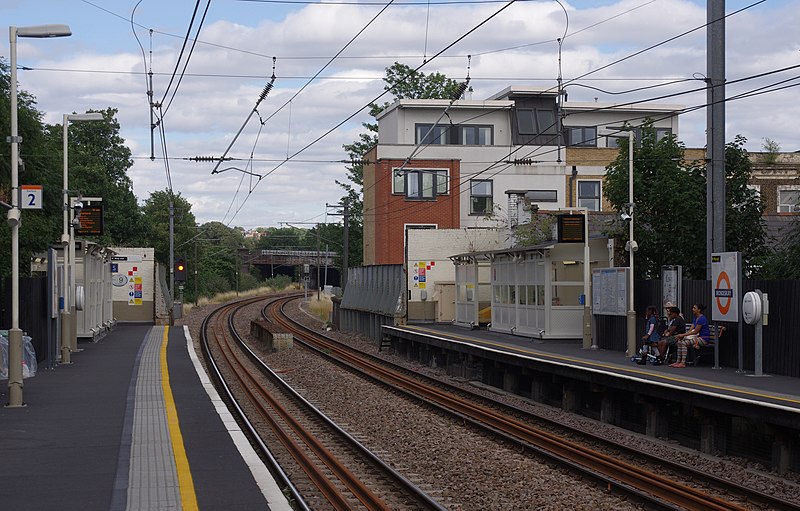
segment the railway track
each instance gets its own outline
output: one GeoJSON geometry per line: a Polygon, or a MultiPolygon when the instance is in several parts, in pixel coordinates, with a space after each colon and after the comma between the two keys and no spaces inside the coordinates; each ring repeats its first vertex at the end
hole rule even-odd
{"type": "Polygon", "coordinates": [[[207,317],[201,328],[201,335],[208,364],[216,373],[216,381],[224,381],[222,374],[235,376],[223,384],[240,421],[247,423],[246,429],[257,434],[256,443],[278,477],[299,508],[347,510],[352,509],[382,510],[395,509],[444,509],[431,498],[336,425],[289,386],[260,360],[257,354],[246,346],[234,325],[235,316],[244,308],[265,299],[261,297],[220,307],[207,317]]]}
{"type": "MultiPolygon", "coordinates": [[[[577,471],[587,478],[608,486],[609,490],[626,494],[652,508],[671,509],[744,509],[742,505],[710,494],[704,486],[715,487],[718,493],[734,495],[738,502],[752,502],[766,509],[800,509],[797,504],[784,501],[712,475],[698,472],[689,467],[655,457],[580,431],[569,432],[569,437],[580,436],[589,439],[583,446],[544,431],[533,425],[542,422],[542,418],[465,391],[460,388],[426,377],[389,363],[370,354],[360,352],[290,320],[279,310],[289,299],[283,299],[273,303],[264,314],[294,334],[296,340],[347,367],[392,388],[424,401],[434,407],[536,452],[561,465],[577,471]],[[611,449],[634,461],[622,461],[619,456],[609,456],[597,451],[585,444],[602,444],[606,451],[611,449]],[[669,475],[660,475],[642,468],[643,457],[645,463],[665,469],[669,475]]],[[[558,428],[565,429],[564,425],[558,424],[558,428]]]]}

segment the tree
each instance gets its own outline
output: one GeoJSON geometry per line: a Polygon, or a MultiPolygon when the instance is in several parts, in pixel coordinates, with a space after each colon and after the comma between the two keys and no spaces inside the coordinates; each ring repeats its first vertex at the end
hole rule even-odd
{"type": "MultiPolygon", "coordinates": [[[[658,141],[651,121],[647,121],[642,128],[642,139],[635,142],[634,153],[634,236],[639,246],[634,267],[637,278],[654,278],[658,276],[662,265],[681,264],[685,275],[697,278],[705,278],[705,182],[701,167],[683,165],[684,147],[674,136],[667,136],[658,141]]],[[[628,184],[629,174],[629,152],[627,143],[622,143],[616,159],[608,166],[604,186],[604,194],[614,209],[622,212],[628,210],[629,194],[628,184]]],[[[613,226],[621,239],[628,240],[628,224],[618,219],[613,226]]]]}
{"type": "MultiPolygon", "coordinates": [[[[104,210],[104,234],[94,241],[107,245],[140,246],[148,238],[131,180],[127,174],[133,163],[130,150],[119,134],[120,126],[115,117],[117,110],[111,108],[98,112],[103,115],[104,121],[76,122],[69,125],[68,149],[69,163],[69,183],[73,194],[77,192],[84,197],[98,197],[102,199],[104,210]]],[[[45,127],[51,145],[61,147],[63,138],[63,124],[56,124],[45,127]]],[[[59,170],[59,181],[63,171],[59,170]]],[[[63,199],[58,198],[59,205],[63,199]]]]}
{"type": "MultiPolygon", "coordinates": [[[[358,140],[342,146],[352,163],[346,167],[348,182],[335,181],[347,194],[340,200],[341,204],[348,206],[350,213],[348,240],[349,240],[348,266],[360,266],[363,262],[363,157],[378,141],[378,128],[376,123],[363,123],[362,125],[368,132],[360,134],[358,140]]],[[[460,91],[461,84],[438,72],[427,75],[399,62],[395,63],[386,69],[384,90],[391,93],[394,101],[401,99],[436,99],[451,98],[460,91]]],[[[390,103],[386,102],[382,105],[370,104],[370,115],[375,119],[390,103]]]]}
{"type": "Polygon", "coordinates": [[[752,164],[745,146],[747,139],[738,134],[732,142],[726,144],[725,152],[726,184],[726,251],[738,251],[742,253],[743,274],[752,278],[761,274],[761,260],[767,255],[766,242],[767,237],[763,218],[764,204],[758,192],[748,187],[752,174],[752,164]]]}
{"type": "MultiPolygon", "coordinates": [[[[197,234],[195,217],[191,212],[191,204],[179,193],[175,196],[168,190],[152,192],[141,207],[142,219],[146,236],[143,241],[145,246],[155,247],[155,260],[169,267],[169,203],[171,197],[173,202],[174,219],[173,224],[175,252],[187,252],[189,240],[197,234]]],[[[191,264],[191,260],[186,264],[191,264]]],[[[190,271],[190,281],[192,272],[190,271]]]]}
{"type": "MultiPolygon", "coordinates": [[[[684,276],[699,279],[706,279],[706,169],[704,165],[684,165],[684,146],[671,135],[658,141],[652,124],[649,120],[642,128],[642,138],[634,149],[634,237],[639,245],[634,268],[637,278],[654,278],[660,275],[661,265],[682,264],[684,276]]],[[[764,253],[765,232],[762,219],[763,207],[756,193],[747,187],[752,171],[748,155],[744,148],[745,138],[738,135],[733,142],[726,145],[726,251],[742,251],[744,271],[752,275],[764,253]]],[[[623,143],[615,160],[607,167],[604,194],[614,208],[620,211],[627,211],[628,195],[628,145],[623,143]]],[[[623,240],[627,240],[628,226],[618,219],[613,227],[623,240]]]]}
{"type": "MultiPolygon", "coordinates": [[[[48,140],[42,121],[43,114],[37,109],[35,97],[24,90],[18,89],[18,134],[22,140],[19,146],[20,166],[18,170],[19,184],[37,184],[43,186],[43,210],[25,210],[22,215],[19,232],[20,273],[26,275],[31,267],[27,263],[33,253],[43,252],[58,239],[62,224],[62,172],[60,144],[56,146],[48,140]]],[[[10,68],[4,60],[0,60],[0,138],[5,142],[10,135],[10,68]]],[[[4,150],[0,163],[0,200],[11,205],[11,171],[9,153],[4,150]]],[[[11,249],[0,251],[0,276],[11,275],[11,249]]],[[[10,247],[11,230],[3,220],[0,224],[0,246],[10,247]]]]}

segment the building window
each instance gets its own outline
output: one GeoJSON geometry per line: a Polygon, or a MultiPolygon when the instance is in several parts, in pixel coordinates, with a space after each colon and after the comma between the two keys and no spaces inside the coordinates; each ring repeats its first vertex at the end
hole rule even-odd
{"type": "Polygon", "coordinates": [[[567,127],[568,143],[569,146],[597,147],[597,127],[567,127]]]}
{"type": "Polygon", "coordinates": [[[493,212],[493,189],[491,180],[470,180],[470,214],[477,215],[487,215],[493,212]]]}
{"type": "Polygon", "coordinates": [[[557,194],[558,196],[557,190],[530,190],[525,193],[524,197],[531,202],[558,202],[557,194]]]}
{"type": "Polygon", "coordinates": [[[601,181],[578,181],[577,206],[587,208],[591,211],[600,211],[601,201],[601,181]]]}
{"type": "Polygon", "coordinates": [[[448,171],[445,169],[406,169],[400,170],[394,169],[393,173],[392,194],[404,194],[408,199],[423,200],[434,200],[437,195],[444,195],[448,194],[448,171]]]}
{"type": "Polygon", "coordinates": [[[795,212],[800,212],[800,189],[778,189],[778,213],[795,212]]]}
{"type": "Polygon", "coordinates": [[[522,135],[557,134],[557,125],[555,111],[550,109],[538,109],[517,109],[517,124],[518,132],[522,135]]]}
{"type": "Polygon", "coordinates": [[[432,145],[492,145],[493,133],[493,127],[489,125],[458,125],[454,126],[448,125],[416,124],[415,129],[416,133],[415,138],[417,144],[432,145]]]}
{"type": "Polygon", "coordinates": [[[448,139],[450,135],[450,126],[445,125],[417,124],[416,127],[416,135],[415,139],[417,144],[428,145],[440,145],[449,144],[448,139]]]}
{"type": "Polygon", "coordinates": [[[492,126],[460,126],[460,145],[492,145],[492,126]]]}

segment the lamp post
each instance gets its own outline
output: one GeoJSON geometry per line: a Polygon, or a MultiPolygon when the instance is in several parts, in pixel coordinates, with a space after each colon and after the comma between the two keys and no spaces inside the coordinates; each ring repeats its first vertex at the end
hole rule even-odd
{"type": "Polygon", "coordinates": [[[23,381],[22,374],[22,332],[19,326],[19,227],[21,218],[19,200],[18,166],[19,162],[19,144],[21,140],[18,133],[17,73],[16,52],[16,41],[18,37],[42,38],[71,36],[70,28],[65,25],[43,25],[39,26],[19,27],[9,26],[10,56],[10,104],[11,130],[10,134],[11,152],[11,208],[8,212],[8,221],[11,231],[12,301],[12,326],[9,332],[9,374],[8,384],[9,390],[7,407],[24,407],[22,396],[23,381]]]}
{"type": "Polygon", "coordinates": [[[69,191],[68,150],[68,134],[70,121],[99,121],[104,119],[102,113],[63,114],[63,230],[61,242],[64,247],[64,269],[62,282],[63,302],[61,313],[61,364],[71,364],[71,355],[73,344],[71,339],[72,329],[71,321],[73,308],[75,304],[71,275],[74,269],[71,252],[71,238],[69,213],[70,209],[69,191]]]}
{"type": "Polygon", "coordinates": [[[627,356],[634,356],[636,351],[636,314],[634,304],[634,252],[639,248],[634,239],[634,202],[633,187],[634,151],[634,133],[632,129],[629,133],[629,201],[628,205],[629,239],[625,249],[629,252],[628,302],[627,321],[627,356]]]}

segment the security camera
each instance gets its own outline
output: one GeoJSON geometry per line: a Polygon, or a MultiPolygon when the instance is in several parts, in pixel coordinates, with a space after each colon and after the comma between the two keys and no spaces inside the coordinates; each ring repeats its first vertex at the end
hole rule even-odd
{"type": "Polygon", "coordinates": [[[638,249],[638,243],[635,241],[628,241],[625,246],[625,250],[631,252],[629,251],[636,252],[638,249]]]}
{"type": "Polygon", "coordinates": [[[630,221],[632,218],[630,214],[623,212],[622,214],[621,212],[620,218],[624,221],[630,221]]]}
{"type": "Polygon", "coordinates": [[[76,214],[79,214],[81,210],[82,210],[84,206],[82,202],[78,201],[74,203],[74,209],[76,214]]]}
{"type": "Polygon", "coordinates": [[[80,219],[79,217],[75,217],[72,221],[72,225],[74,229],[81,229],[81,224],[80,219]]]}

